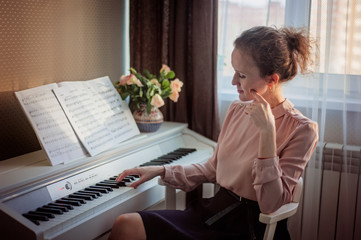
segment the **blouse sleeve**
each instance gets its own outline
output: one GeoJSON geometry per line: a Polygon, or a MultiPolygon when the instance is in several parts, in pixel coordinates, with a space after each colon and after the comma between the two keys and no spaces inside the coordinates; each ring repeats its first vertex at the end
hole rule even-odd
{"type": "Polygon", "coordinates": [[[163,180],[167,185],[187,191],[191,191],[192,190],[202,183],[209,182],[216,182],[216,172],[218,148],[219,144],[222,140],[228,124],[230,121],[233,112],[237,104],[236,102],[233,102],[229,108],[226,115],[220,134],[218,139],[218,143],[212,157],[205,162],[201,163],[194,164],[183,166],[185,165],[165,165],[165,174],[163,180]]]}
{"type": "Polygon", "coordinates": [[[253,184],[261,212],[266,213],[270,213],[275,211],[283,205],[291,201],[292,197],[292,192],[300,177],[315,148],[318,138],[318,127],[316,122],[309,122],[308,123],[304,123],[297,127],[290,137],[290,140],[285,148],[284,147],[277,157],[265,159],[255,159],[252,170],[253,184]]]}

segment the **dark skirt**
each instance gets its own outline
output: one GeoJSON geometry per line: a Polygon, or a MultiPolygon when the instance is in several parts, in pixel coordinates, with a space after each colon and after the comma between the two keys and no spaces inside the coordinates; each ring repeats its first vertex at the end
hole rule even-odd
{"type": "MultiPolygon", "coordinates": [[[[163,210],[141,211],[138,213],[141,215],[145,228],[147,240],[192,239],[204,239],[208,240],[223,239],[227,240],[238,239],[263,239],[264,230],[266,225],[258,221],[260,210],[257,202],[242,198],[242,201],[239,201],[239,197],[233,193],[223,188],[221,188],[214,197],[206,199],[198,199],[190,202],[185,210],[163,210]]],[[[274,239],[290,239],[287,228],[287,220],[278,222],[274,239]]]]}

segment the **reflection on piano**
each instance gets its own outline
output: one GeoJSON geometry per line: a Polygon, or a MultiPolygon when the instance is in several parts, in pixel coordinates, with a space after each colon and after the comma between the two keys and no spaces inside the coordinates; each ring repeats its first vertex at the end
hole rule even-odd
{"type": "Polygon", "coordinates": [[[164,199],[164,189],[157,184],[157,178],[147,182],[135,189],[127,187],[132,181],[136,181],[139,176],[129,176],[120,183],[115,182],[115,177],[122,171],[128,168],[139,166],[169,164],[188,164],[207,160],[213,153],[215,146],[214,142],[188,129],[186,124],[165,122],[156,133],[143,133],[126,141],[111,149],[96,156],[79,160],[63,165],[49,166],[42,151],[35,152],[0,162],[0,226],[1,238],[10,239],[94,239],[109,231],[116,217],[122,213],[146,209],[164,199]]]}

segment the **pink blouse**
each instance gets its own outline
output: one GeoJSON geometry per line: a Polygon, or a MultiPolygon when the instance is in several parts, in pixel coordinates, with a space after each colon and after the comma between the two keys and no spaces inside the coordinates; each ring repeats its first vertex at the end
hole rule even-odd
{"type": "Polygon", "coordinates": [[[267,213],[273,212],[286,203],[291,201],[293,189],[302,173],[315,148],[318,138],[318,125],[304,116],[297,110],[293,108],[293,104],[287,100],[271,110],[275,118],[276,130],[277,156],[273,158],[258,159],[259,131],[249,116],[244,113],[247,104],[238,100],[233,102],[229,108],[219,137],[216,149],[212,157],[207,162],[183,166],[165,166],[164,182],[173,187],[188,191],[192,190],[200,184],[206,182],[216,182],[221,186],[232,191],[238,195],[258,202],[262,212],[267,213]]]}

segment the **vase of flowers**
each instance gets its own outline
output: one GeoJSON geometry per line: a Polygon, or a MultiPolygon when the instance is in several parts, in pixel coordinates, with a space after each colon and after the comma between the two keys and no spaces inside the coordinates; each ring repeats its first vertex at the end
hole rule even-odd
{"type": "Polygon", "coordinates": [[[165,104],[163,100],[169,97],[173,102],[178,102],[179,94],[184,83],[177,78],[175,78],[175,73],[167,65],[163,64],[161,69],[159,75],[153,75],[147,70],[142,74],[138,72],[133,68],[130,68],[130,74],[121,76],[119,81],[114,84],[121,97],[124,101],[128,96],[130,99],[130,107],[133,111],[133,116],[141,132],[150,132],[157,131],[163,122],[163,117],[162,112],[158,109],[165,104]]]}

